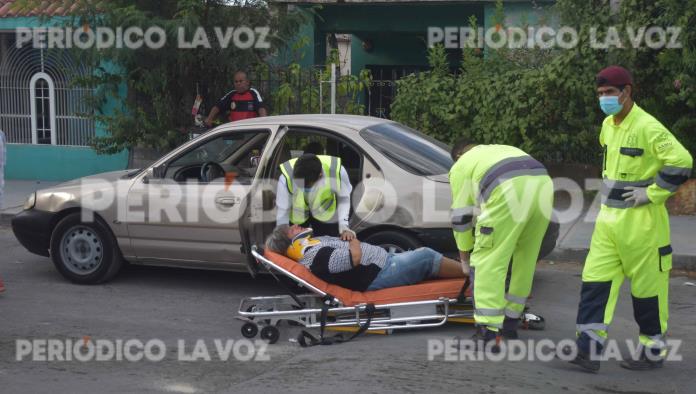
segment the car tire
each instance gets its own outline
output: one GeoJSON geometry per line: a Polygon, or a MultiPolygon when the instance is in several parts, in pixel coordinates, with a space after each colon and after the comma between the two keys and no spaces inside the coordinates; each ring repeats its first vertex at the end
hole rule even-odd
{"type": "Polygon", "coordinates": [[[539,254],[537,260],[540,260],[548,256],[555,249],[559,235],[560,229],[560,224],[553,217],[549,224],[541,244],[539,254]]]}
{"type": "Polygon", "coordinates": [[[423,244],[416,238],[403,232],[391,230],[384,231],[381,231],[370,235],[363,240],[365,242],[376,246],[380,246],[391,252],[401,252],[410,250],[414,250],[423,246],[423,244]]]}
{"type": "Polygon", "coordinates": [[[53,231],[51,239],[50,252],[52,260],[57,269],[66,279],[79,284],[97,284],[109,281],[119,272],[123,265],[123,260],[115,238],[106,224],[99,218],[95,216],[94,221],[89,223],[81,222],[81,213],[73,213],[62,219],[57,225],[53,231]]]}

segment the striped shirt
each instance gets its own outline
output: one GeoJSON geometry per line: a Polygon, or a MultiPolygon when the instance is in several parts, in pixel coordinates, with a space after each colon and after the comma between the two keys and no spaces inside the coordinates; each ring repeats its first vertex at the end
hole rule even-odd
{"type": "Polygon", "coordinates": [[[362,255],[359,266],[353,267],[349,241],[343,241],[336,237],[322,236],[313,239],[321,241],[319,245],[313,246],[305,250],[304,256],[299,262],[320,278],[331,283],[354,290],[363,291],[367,288],[385,265],[389,255],[383,248],[363,242],[360,243],[362,255]]]}

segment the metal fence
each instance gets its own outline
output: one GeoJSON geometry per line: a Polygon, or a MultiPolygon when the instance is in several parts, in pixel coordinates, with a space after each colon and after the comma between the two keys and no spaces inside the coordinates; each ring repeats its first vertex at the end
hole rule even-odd
{"type": "Polygon", "coordinates": [[[0,33],[0,127],[6,134],[8,143],[30,144],[40,142],[35,134],[42,124],[52,135],[49,141],[59,145],[87,146],[95,136],[95,122],[87,117],[89,110],[83,99],[91,93],[90,89],[74,86],[73,82],[75,78],[89,75],[91,71],[71,55],[68,51],[59,49],[45,49],[29,47],[15,48],[15,33],[0,33]],[[52,90],[51,102],[47,109],[51,113],[41,113],[41,101],[36,101],[32,107],[32,89],[37,89],[36,82],[37,77],[47,82],[52,90]],[[50,127],[42,122],[44,117],[51,120],[50,127]]]}

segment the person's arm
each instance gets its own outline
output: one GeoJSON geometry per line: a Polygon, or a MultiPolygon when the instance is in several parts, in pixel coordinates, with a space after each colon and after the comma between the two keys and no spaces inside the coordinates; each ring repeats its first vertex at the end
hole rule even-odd
{"type": "Polygon", "coordinates": [[[450,183],[452,196],[451,219],[454,236],[459,252],[470,252],[473,248],[474,244],[473,225],[473,219],[476,207],[475,203],[473,183],[466,169],[456,166],[450,173],[450,183]]]}
{"type": "Polygon", "coordinates": [[[256,110],[257,114],[259,117],[263,117],[267,116],[267,109],[265,104],[258,90],[251,88],[252,93],[254,98],[254,103],[256,110]]]}
{"type": "Polygon", "coordinates": [[[663,204],[669,197],[673,195],[682,184],[686,182],[691,174],[693,163],[693,159],[689,153],[679,141],[663,126],[659,124],[659,129],[652,133],[649,142],[650,149],[655,157],[662,162],[662,166],[657,175],[654,183],[647,188],[647,197],[652,203],[659,204],[663,204]]]}
{"type": "Polygon", "coordinates": [[[340,167],[340,175],[341,181],[340,190],[337,196],[337,218],[339,233],[342,240],[347,241],[353,240],[356,236],[354,231],[350,230],[349,225],[349,219],[351,203],[352,186],[347,172],[343,166],[340,167]]]}
{"type": "Polygon", "coordinates": [[[211,127],[213,123],[220,111],[217,105],[216,105],[212,107],[210,112],[208,116],[205,120],[204,122],[207,127],[211,127]]]}
{"type": "Polygon", "coordinates": [[[232,96],[236,91],[232,90],[224,96],[212,107],[210,112],[208,116],[205,121],[206,126],[211,127],[214,121],[220,112],[230,108],[231,104],[232,96]]]}
{"type": "Polygon", "coordinates": [[[311,249],[312,255],[304,257],[312,261],[309,265],[310,271],[325,281],[330,282],[333,274],[339,274],[350,271],[357,267],[353,264],[350,248],[343,247],[339,248],[332,246],[322,246],[315,251],[311,249]]]}
{"type": "Polygon", "coordinates": [[[361,242],[354,237],[349,244],[350,255],[352,264],[353,267],[357,267],[360,265],[362,257],[361,242]]]}
{"type": "Polygon", "coordinates": [[[289,224],[290,200],[290,194],[288,190],[286,181],[284,176],[280,175],[276,191],[276,205],[277,209],[276,218],[276,226],[285,224],[289,224]]]}
{"type": "Polygon", "coordinates": [[[462,268],[462,270],[465,275],[469,275],[470,273],[470,253],[468,252],[460,251],[459,254],[459,258],[462,268]]]}

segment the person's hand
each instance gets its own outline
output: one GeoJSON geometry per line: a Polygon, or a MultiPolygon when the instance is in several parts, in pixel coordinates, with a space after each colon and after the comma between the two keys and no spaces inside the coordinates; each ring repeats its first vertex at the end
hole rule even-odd
{"type": "Polygon", "coordinates": [[[459,259],[461,264],[463,273],[468,276],[470,273],[470,265],[469,261],[470,257],[470,253],[466,252],[460,251],[459,255],[460,259],[459,259]]]}
{"type": "Polygon", "coordinates": [[[626,186],[625,189],[630,191],[622,194],[622,198],[628,202],[633,202],[633,207],[637,207],[648,204],[651,202],[647,194],[647,187],[626,186]]]}
{"type": "Polygon", "coordinates": [[[340,239],[344,241],[351,241],[355,239],[356,239],[356,233],[353,231],[349,229],[344,229],[340,235],[340,239]]]}

